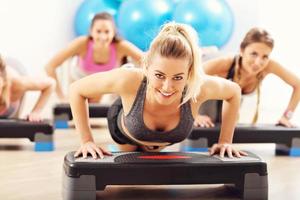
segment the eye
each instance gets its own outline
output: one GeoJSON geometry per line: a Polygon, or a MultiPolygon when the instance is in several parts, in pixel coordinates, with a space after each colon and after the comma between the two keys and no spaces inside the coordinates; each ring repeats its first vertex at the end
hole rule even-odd
{"type": "Polygon", "coordinates": [[[263,55],[263,60],[268,60],[269,58],[269,56],[265,55],[264,57],[263,55]]]}
{"type": "Polygon", "coordinates": [[[108,34],[111,32],[108,30],[106,30],[105,33],[108,34]]]}
{"type": "Polygon", "coordinates": [[[156,73],[156,75],[155,73],[156,78],[160,79],[164,79],[164,76],[161,74],[156,73]]]}
{"type": "Polygon", "coordinates": [[[253,57],[257,57],[258,54],[256,52],[252,52],[250,55],[253,57]]]}
{"type": "Polygon", "coordinates": [[[176,76],[172,79],[178,81],[183,79],[183,77],[181,76],[176,76]]]}

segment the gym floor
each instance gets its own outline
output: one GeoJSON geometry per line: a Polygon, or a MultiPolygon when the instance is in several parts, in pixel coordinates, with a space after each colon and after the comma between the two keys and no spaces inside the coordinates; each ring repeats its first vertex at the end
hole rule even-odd
{"type": "MultiPolygon", "coordinates": [[[[77,149],[80,143],[79,136],[75,133],[75,129],[64,129],[60,130],[56,130],[54,135],[56,150],[52,152],[46,152],[38,153],[33,151],[34,145],[27,139],[0,139],[0,199],[11,200],[41,200],[56,200],[61,199],[62,173],[63,158],[66,153],[77,149]]],[[[136,199],[153,200],[163,199],[167,200],[172,199],[189,200],[198,199],[239,199],[230,193],[221,185],[184,185],[172,186],[168,185],[164,186],[108,186],[105,191],[97,193],[97,199],[115,200],[122,199],[136,199]]],[[[249,150],[258,154],[268,163],[269,181],[269,199],[274,200],[288,199],[293,200],[299,199],[300,195],[299,184],[300,186],[300,175],[299,170],[300,162],[300,158],[292,157],[274,156],[274,144],[244,144],[237,147],[249,150]]],[[[99,145],[106,146],[112,142],[104,122],[102,128],[94,129],[94,137],[99,145]]],[[[175,150],[179,147],[175,145],[169,150],[175,150]]]]}

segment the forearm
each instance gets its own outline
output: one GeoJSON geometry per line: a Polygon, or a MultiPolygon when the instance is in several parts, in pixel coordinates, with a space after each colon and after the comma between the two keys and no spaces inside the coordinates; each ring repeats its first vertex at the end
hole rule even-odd
{"type": "Polygon", "coordinates": [[[51,65],[47,65],[49,66],[46,66],[46,71],[48,76],[52,77],[56,82],[56,86],[55,91],[58,97],[60,98],[64,98],[64,94],[63,94],[60,82],[58,80],[57,75],[55,70],[56,69],[51,66],[51,65]]]}
{"type": "Polygon", "coordinates": [[[33,109],[32,108],[32,112],[37,112],[37,113],[41,112],[43,108],[44,108],[52,93],[55,87],[55,81],[52,79],[50,79],[47,84],[46,88],[42,90],[41,91],[40,95],[33,109]]]}
{"type": "Polygon", "coordinates": [[[89,118],[88,107],[87,98],[84,97],[80,95],[78,91],[76,89],[76,85],[75,87],[73,83],[70,88],[70,100],[69,98],[73,119],[75,124],[76,130],[81,135],[81,139],[82,143],[84,143],[90,141],[94,141],[91,133],[91,129],[89,125],[89,118]]]}
{"type": "Polygon", "coordinates": [[[219,143],[232,143],[234,131],[238,118],[240,101],[240,97],[241,96],[237,95],[232,98],[226,101],[223,101],[222,118],[221,130],[219,139],[219,143]]]}
{"type": "Polygon", "coordinates": [[[293,92],[290,99],[289,103],[285,111],[285,112],[288,111],[294,112],[300,100],[300,86],[296,87],[294,87],[293,92]]]}

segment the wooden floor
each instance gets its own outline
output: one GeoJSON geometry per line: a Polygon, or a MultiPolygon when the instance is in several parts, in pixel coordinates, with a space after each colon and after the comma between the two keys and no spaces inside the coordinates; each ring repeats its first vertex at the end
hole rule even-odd
{"type": "MultiPolygon", "coordinates": [[[[75,150],[80,146],[79,137],[75,133],[74,129],[68,129],[66,130],[56,130],[55,135],[55,140],[56,150],[52,152],[48,152],[38,153],[33,151],[33,144],[26,139],[0,139],[0,200],[56,200],[61,199],[61,180],[63,159],[65,154],[70,151],[75,150]]],[[[113,186],[107,187],[105,191],[97,193],[97,199],[132,200],[136,199],[151,200],[163,199],[168,200],[181,199],[179,200],[220,199],[239,199],[231,194],[225,189],[223,185],[180,185],[178,186],[113,186]]],[[[239,145],[240,148],[251,150],[259,155],[267,161],[269,174],[269,200],[280,200],[285,199],[292,200],[296,200],[300,199],[300,158],[282,157],[274,157],[274,145],[270,144],[263,144],[255,145],[251,144],[249,145],[239,145]]],[[[111,143],[110,137],[106,128],[94,130],[94,135],[98,144],[104,146],[111,143]]]]}

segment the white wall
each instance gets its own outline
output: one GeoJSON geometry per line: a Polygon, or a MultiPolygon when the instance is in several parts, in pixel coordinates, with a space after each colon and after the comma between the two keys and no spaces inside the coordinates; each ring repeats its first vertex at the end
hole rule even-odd
{"type": "MultiPolygon", "coordinates": [[[[84,0],[0,0],[0,53],[16,57],[26,66],[28,71],[32,74],[36,74],[43,73],[43,67],[52,56],[74,38],[73,27],[73,20],[76,9],[84,0]]],[[[296,22],[300,17],[297,0],[280,0],[276,1],[268,0],[227,0],[234,12],[235,18],[235,30],[229,42],[223,48],[222,52],[231,53],[237,53],[239,44],[247,30],[253,26],[262,26],[271,32],[275,39],[275,48],[271,56],[282,64],[287,68],[300,76],[300,62],[297,58],[298,52],[300,29],[296,22]]],[[[264,81],[263,90],[260,122],[273,122],[277,120],[287,105],[291,89],[276,78],[270,77],[264,81]]],[[[255,97],[243,106],[244,121],[247,121],[250,116],[248,106],[255,105],[255,97]]],[[[300,115],[300,109],[297,109],[295,118],[299,124],[300,115]]]]}
{"type": "MultiPolygon", "coordinates": [[[[280,0],[276,1],[268,0],[259,1],[259,22],[260,26],[266,28],[273,36],[275,40],[275,47],[271,55],[272,58],[276,60],[299,77],[300,77],[300,61],[299,57],[300,35],[300,29],[298,19],[300,19],[299,6],[299,1],[295,0],[280,0]]],[[[266,79],[263,84],[262,109],[263,112],[260,121],[273,121],[278,119],[278,118],[286,108],[292,91],[290,87],[279,79],[273,76],[266,79]]],[[[293,121],[300,125],[300,108],[297,108],[293,121]]]]}
{"type": "Polygon", "coordinates": [[[67,44],[74,37],[73,30],[73,21],[75,10],[82,1],[83,0],[0,0],[0,22],[1,26],[0,37],[0,53],[18,58],[27,68],[32,73],[39,73],[42,71],[45,64],[56,52],[67,44]]]}

